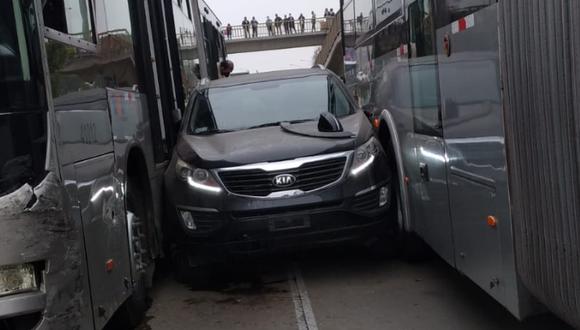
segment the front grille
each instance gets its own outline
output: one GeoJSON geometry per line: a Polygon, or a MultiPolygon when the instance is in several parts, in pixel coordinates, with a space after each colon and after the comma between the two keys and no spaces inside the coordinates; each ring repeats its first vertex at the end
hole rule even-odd
{"type": "Polygon", "coordinates": [[[261,169],[251,169],[224,171],[219,173],[220,178],[225,186],[230,192],[241,195],[263,197],[270,195],[271,193],[292,190],[300,190],[306,192],[318,189],[338,181],[342,176],[346,164],[347,156],[305,163],[301,166],[293,169],[273,171],[265,171],[261,169]],[[275,177],[284,174],[290,174],[296,177],[296,181],[292,186],[286,187],[278,187],[274,185],[273,181],[275,177]]]}

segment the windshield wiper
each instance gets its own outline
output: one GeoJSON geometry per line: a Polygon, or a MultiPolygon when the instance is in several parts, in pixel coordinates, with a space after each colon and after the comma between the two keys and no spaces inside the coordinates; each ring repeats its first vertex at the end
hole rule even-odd
{"type": "Polygon", "coordinates": [[[233,132],[233,130],[228,130],[217,129],[213,130],[210,130],[202,132],[196,133],[194,134],[196,135],[200,135],[202,136],[206,135],[210,135],[226,133],[233,132]]]}
{"type": "Polygon", "coordinates": [[[284,123],[293,124],[295,124],[307,122],[314,121],[314,119],[302,119],[304,120],[285,121],[268,123],[254,126],[247,128],[247,130],[256,129],[258,128],[271,127],[279,126],[284,123]]]}
{"type": "Polygon", "coordinates": [[[248,130],[267,127],[273,127],[278,126],[282,123],[280,122],[272,122],[274,123],[269,123],[253,126],[252,126],[246,129],[248,130]]]}

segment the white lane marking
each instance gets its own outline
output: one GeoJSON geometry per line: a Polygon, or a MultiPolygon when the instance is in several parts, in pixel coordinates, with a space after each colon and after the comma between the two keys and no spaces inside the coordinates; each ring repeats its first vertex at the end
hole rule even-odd
{"type": "Polygon", "coordinates": [[[290,284],[296,315],[297,322],[299,330],[318,330],[318,328],[312,307],[303,277],[298,265],[294,264],[288,273],[288,279],[290,284]]]}

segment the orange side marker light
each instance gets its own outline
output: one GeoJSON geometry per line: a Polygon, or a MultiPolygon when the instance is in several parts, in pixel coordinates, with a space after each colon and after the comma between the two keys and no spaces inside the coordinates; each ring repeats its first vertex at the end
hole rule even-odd
{"type": "Polygon", "coordinates": [[[380,118],[374,118],[372,122],[373,123],[373,127],[376,129],[378,129],[380,126],[380,118]]]}
{"type": "Polygon", "coordinates": [[[497,218],[493,216],[488,216],[487,221],[488,226],[492,228],[497,228],[498,222],[497,218]]]}
{"type": "Polygon", "coordinates": [[[106,269],[107,272],[110,273],[113,271],[115,264],[114,266],[114,261],[113,259],[109,259],[106,263],[105,265],[106,269]]]}

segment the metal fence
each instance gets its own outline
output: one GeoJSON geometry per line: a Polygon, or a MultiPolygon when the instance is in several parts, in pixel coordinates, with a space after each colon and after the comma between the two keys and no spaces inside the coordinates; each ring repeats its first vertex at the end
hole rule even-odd
{"type": "Polygon", "coordinates": [[[288,26],[282,22],[279,24],[272,22],[272,24],[260,23],[255,27],[249,26],[245,27],[241,25],[231,26],[231,29],[224,27],[222,31],[227,40],[233,40],[274,37],[298,35],[310,33],[327,32],[333,24],[336,16],[333,17],[319,18],[313,21],[310,17],[301,22],[299,19],[295,19],[293,27],[289,24],[288,26]]]}

